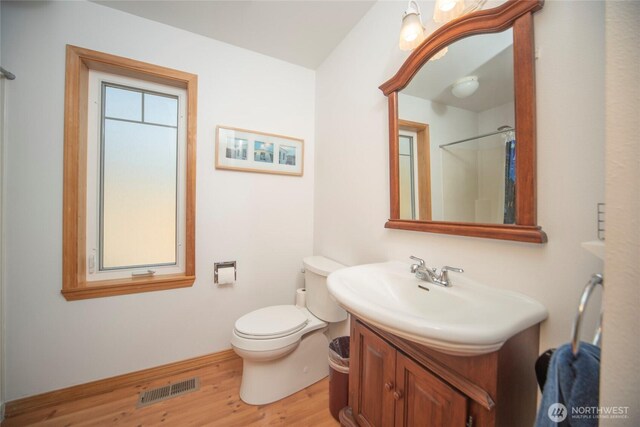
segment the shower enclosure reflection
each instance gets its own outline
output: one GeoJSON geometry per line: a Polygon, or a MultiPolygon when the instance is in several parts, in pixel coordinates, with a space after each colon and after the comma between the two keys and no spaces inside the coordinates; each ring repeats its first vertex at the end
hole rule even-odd
{"type": "Polygon", "coordinates": [[[509,126],[500,126],[507,129],[439,146],[442,150],[443,217],[451,221],[513,224],[515,217],[514,207],[515,163],[515,139],[513,129],[509,126]]]}

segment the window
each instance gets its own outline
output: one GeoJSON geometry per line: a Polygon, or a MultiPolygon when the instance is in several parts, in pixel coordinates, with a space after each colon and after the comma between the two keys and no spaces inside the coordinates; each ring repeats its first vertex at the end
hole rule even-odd
{"type": "Polygon", "coordinates": [[[186,94],[184,90],[90,70],[89,75],[89,96],[87,154],[87,261],[88,281],[184,272],[184,205],[185,173],[185,120],[184,109],[186,94]]]}
{"type": "Polygon", "coordinates": [[[195,104],[197,76],[131,60],[75,47],[67,46],[67,80],[65,106],[65,159],[63,257],[63,296],[71,300],[191,286],[194,280],[195,132],[195,104]]]}
{"type": "Polygon", "coordinates": [[[416,132],[399,130],[399,168],[400,194],[400,219],[417,219],[416,208],[419,202],[417,198],[417,177],[416,168],[417,136],[416,132]]]}

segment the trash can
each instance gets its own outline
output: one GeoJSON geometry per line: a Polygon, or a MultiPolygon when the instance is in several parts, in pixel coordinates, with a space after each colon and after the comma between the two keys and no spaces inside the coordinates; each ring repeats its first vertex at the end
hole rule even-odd
{"type": "Polygon", "coordinates": [[[332,416],[339,422],[339,412],[348,405],[349,363],[349,336],[345,336],[334,339],[330,344],[329,349],[330,382],[329,389],[329,408],[332,416]]]}

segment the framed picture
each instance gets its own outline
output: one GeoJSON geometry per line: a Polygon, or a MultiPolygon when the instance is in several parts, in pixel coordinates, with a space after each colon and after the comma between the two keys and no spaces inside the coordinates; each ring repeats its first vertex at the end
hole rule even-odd
{"type": "Polygon", "coordinates": [[[216,169],[220,169],[299,176],[303,176],[304,143],[302,139],[230,127],[216,126],[216,156],[215,165],[216,169]]]}

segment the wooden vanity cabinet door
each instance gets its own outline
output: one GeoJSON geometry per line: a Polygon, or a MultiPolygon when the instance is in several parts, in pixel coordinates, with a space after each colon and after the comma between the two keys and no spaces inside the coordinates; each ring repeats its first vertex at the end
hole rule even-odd
{"type": "Polygon", "coordinates": [[[353,414],[360,426],[383,427],[394,425],[394,418],[395,402],[393,395],[395,388],[395,368],[396,350],[386,342],[368,329],[356,323],[353,332],[351,346],[355,345],[351,352],[352,357],[350,381],[352,385],[351,396],[353,414]]]}
{"type": "Polygon", "coordinates": [[[396,374],[397,388],[394,396],[396,400],[396,426],[410,427],[421,426],[456,427],[466,426],[468,404],[467,398],[435,376],[427,370],[399,352],[396,357],[396,374]]]}

